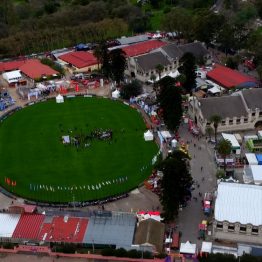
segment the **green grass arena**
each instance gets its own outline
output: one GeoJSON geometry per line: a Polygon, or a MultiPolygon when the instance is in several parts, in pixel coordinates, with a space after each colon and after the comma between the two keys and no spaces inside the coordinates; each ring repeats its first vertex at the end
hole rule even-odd
{"type": "Polygon", "coordinates": [[[80,97],[65,99],[65,103],[57,104],[54,99],[27,107],[15,113],[3,121],[0,126],[0,184],[10,192],[27,199],[43,202],[61,202],[88,201],[105,198],[117,194],[127,192],[137,186],[149,176],[152,169],[152,160],[159,150],[155,142],[145,142],[143,136],[146,126],[141,116],[137,110],[129,107],[121,102],[103,98],[89,98],[80,97]],[[110,141],[92,140],[89,146],[79,148],[75,146],[62,144],[62,136],[69,135],[86,134],[98,128],[112,130],[113,136],[110,141]],[[6,180],[9,179],[9,186],[6,180]]]}

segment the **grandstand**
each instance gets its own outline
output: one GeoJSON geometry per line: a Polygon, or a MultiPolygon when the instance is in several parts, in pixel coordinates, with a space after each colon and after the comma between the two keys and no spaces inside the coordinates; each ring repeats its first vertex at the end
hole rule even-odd
{"type": "MultiPolygon", "coordinates": [[[[108,245],[127,249],[131,249],[133,242],[137,219],[135,214],[119,212],[101,211],[82,212],[62,211],[55,210],[53,211],[45,211],[41,214],[37,213],[29,213],[22,209],[23,214],[5,213],[0,213],[0,238],[17,243],[23,243],[24,241],[45,242],[59,242],[76,243],[88,245],[108,245]]],[[[15,210],[21,212],[21,209],[12,209],[11,212],[15,210]]]]}
{"type": "Polygon", "coordinates": [[[51,223],[44,223],[43,225],[38,239],[42,241],[51,242],[63,242],[78,243],[82,243],[83,238],[88,224],[88,219],[84,218],[80,218],[64,216],[59,216],[57,217],[53,217],[51,223]]]}
{"type": "Polygon", "coordinates": [[[20,217],[20,214],[13,214],[1,213],[0,216],[0,237],[3,238],[11,238],[19,221],[20,217]]]}
{"type": "Polygon", "coordinates": [[[44,220],[45,216],[41,214],[22,214],[16,227],[14,232],[13,233],[12,238],[27,239],[35,240],[37,239],[42,225],[44,220]]]}

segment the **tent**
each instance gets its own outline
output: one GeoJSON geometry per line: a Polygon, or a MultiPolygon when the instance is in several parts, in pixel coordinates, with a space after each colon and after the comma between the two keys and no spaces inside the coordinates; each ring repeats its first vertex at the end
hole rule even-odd
{"type": "Polygon", "coordinates": [[[22,79],[22,74],[21,76],[20,70],[13,70],[15,71],[7,72],[2,74],[3,78],[10,84],[11,83],[15,83],[22,79]]]}
{"type": "Polygon", "coordinates": [[[258,162],[258,165],[262,165],[262,154],[256,154],[256,158],[258,162]]]}
{"type": "Polygon", "coordinates": [[[203,241],[202,244],[201,252],[207,253],[211,253],[212,247],[212,242],[207,242],[203,241]]]}
{"type": "Polygon", "coordinates": [[[171,72],[167,75],[173,78],[175,78],[179,76],[180,74],[178,70],[174,71],[176,72],[171,72]]]}
{"type": "Polygon", "coordinates": [[[178,143],[176,139],[173,139],[171,142],[171,144],[172,148],[176,148],[177,147],[177,143],[178,143]]]}
{"type": "Polygon", "coordinates": [[[56,103],[64,103],[64,99],[62,95],[59,94],[56,98],[56,103]]]}
{"type": "Polygon", "coordinates": [[[253,153],[246,153],[245,156],[247,160],[249,165],[258,165],[258,162],[255,154],[253,153]]]}
{"type": "Polygon", "coordinates": [[[152,133],[149,129],[148,131],[144,133],[144,137],[145,141],[152,141],[154,138],[152,133]]]}
{"type": "Polygon", "coordinates": [[[252,165],[248,166],[250,167],[252,174],[254,182],[254,184],[259,185],[261,185],[262,183],[262,166],[258,165],[252,165]]]}
{"type": "Polygon", "coordinates": [[[190,254],[194,255],[196,252],[196,244],[192,244],[188,241],[185,243],[181,243],[180,248],[180,253],[189,254],[190,254]]]}
{"type": "Polygon", "coordinates": [[[223,139],[230,141],[232,147],[232,151],[233,149],[238,156],[241,152],[241,148],[240,145],[237,140],[235,136],[236,135],[223,133],[222,134],[223,139]]]}
{"type": "Polygon", "coordinates": [[[119,90],[116,89],[113,93],[112,91],[112,98],[118,99],[120,97],[120,93],[119,90]]]}

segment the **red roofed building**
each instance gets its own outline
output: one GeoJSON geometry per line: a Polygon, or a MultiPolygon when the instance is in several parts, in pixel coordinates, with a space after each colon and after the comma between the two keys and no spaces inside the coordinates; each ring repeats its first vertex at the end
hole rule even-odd
{"type": "Polygon", "coordinates": [[[16,60],[18,61],[14,61],[2,62],[0,64],[0,72],[5,72],[9,71],[18,70],[20,67],[21,66],[31,60],[16,60]]]}
{"type": "Polygon", "coordinates": [[[242,88],[257,87],[258,83],[256,79],[247,75],[243,74],[236,70],[233,70],[227,67],[218,64],[214,64],[214,69],[208,72],[207,74],[207,78],[208,78],[220,85],[228,89],[235,88],[242,88]]]}
{"type": "Polygon", "coordinates": [[[60,73],[50,67],[41,63],[40,61],[36,59],[31,59],[33,60],[29,60],[25,63],[19,67],[22,73],[32,79],[41,79],[39,78],[45,77],[57,75],[60,73]]]}
{"type": "Polygon", "coordinates": [[[136,56],[151,52],[153,50],[161,47],[165,45],[167,45],[167,43],[157,40],[152,40],[148,41],[135,44],[122,48],[122,49],[126,54],[129,58],[130,57],[136,56]]]}
{"type": "Polygon", "coordinates": [[[73,52],[67,53],[58,57],[58,61],[66,63],[72,71],[79,72],[88,72],[98,69],[98,63],[97,59],[92,53],[84,51],[77,51],[73,52]]]}

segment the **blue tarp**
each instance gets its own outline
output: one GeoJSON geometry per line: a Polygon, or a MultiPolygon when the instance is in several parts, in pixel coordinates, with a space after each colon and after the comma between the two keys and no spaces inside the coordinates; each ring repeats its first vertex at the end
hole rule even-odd
{"type": "Polygon", "coordinates": [[[78,51],[82,51],[89,50],[90,49],[88,45],[81,43],[77,45],[76,45],[75,49],[78,51]]]}
{"type": "Polygon", "coordinates": [[[0,109],[1,111],[5,109],[5,104],[1,102],[0,103],[0,109]]]}
{"type": "Polygon", "coordinates": [[[256,157],[259,165],[262,165],[262,154],[256,154],[256,157]]]}

